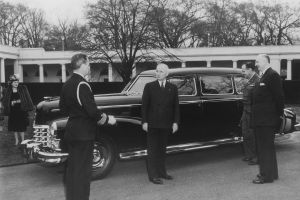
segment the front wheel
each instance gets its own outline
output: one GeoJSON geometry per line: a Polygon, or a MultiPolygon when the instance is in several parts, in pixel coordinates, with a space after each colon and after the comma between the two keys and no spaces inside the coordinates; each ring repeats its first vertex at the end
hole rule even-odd
{"type": "Polygon", "coordinates": [[[110,139],[106,138],[101,138],[94,143],[93,156],[93,163],[92,167],[93,171],[92,176],[93,179],[102,179],[108,175],[112,169],[115,162],[116,156],[116,151],[115,147],[113,143],[110,139]]]}

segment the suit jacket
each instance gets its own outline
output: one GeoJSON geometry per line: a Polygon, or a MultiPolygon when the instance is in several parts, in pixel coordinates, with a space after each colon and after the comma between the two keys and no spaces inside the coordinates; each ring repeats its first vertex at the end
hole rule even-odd
{"type": "Polygon", "coordinates": [[[79,74],[73,73],[72,77],[64,84],[61,92],[59,106],[61,111],[69,116],[68,123],[67,121],[66,128],[65,139],[70,140],[84,140],[82,141],[90,140],[94,140],[97,130],[97,121],[102,119],[102,114],[97,108],[92,91],[89,85],[85,79],[81,76],[79,74]]]}
{"type": "Polygon", "coordinates": [[[251,119],[253,127],[262,126],[276,126],[276,127],[280,125],[280,118],[283,114],[284,104],[284,94],[282,86],[282,82],[280,77],[278,73],[271,68],[269,68],[263,75],[260,80],[255,86],[253,93],[252,119],[251,119]]]}
{"type": "Polygon", "coordinates": [[[248,81],[244,86],[243,89],[243,108],[244,112],[250,113],[251,112],[252,98],[253,90],[255,86],[255,84],[259,82],[259,76],[255,73],[248,81]]]}
{"type": "Polygon", "coordinates": [[[148,128],[164,128],[171,129],[173,123],[179,123],[179,108],[178,91],[176,86],[168,82],[166,82],[164,90],[161,88],[158,81],[154,81],[146,84],[144,90],[142,98],[142,123],[148,122],[148,128]]]}

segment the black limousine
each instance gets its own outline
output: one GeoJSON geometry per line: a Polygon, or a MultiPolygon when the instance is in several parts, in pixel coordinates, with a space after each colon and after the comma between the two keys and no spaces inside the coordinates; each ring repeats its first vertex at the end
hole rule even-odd
{"type": "MultiPolygon", "coordinates": [[[[226,144],[238,143],[242,142],[239,125],[243,107],[241,90],[246,80],[243,75],[241,69],[219,68],[180,68],[170,70],[167,80],[177,86],[180,104],[180,119],[179,130],[177,133],[170,135],[167,150],[167,154],[192,151],[216,146],[226,144]]],[[[142,157],[147,155],[146,146],[146,134],[141,127],[141,102],[142,94],[145,84],[155,80],[155,71],[151,70],[142,72],[128,83],[121,93],[99,95],[95,95],[95,101],[99,109],[108,114],[116,116],[117,126],[105,126],[99,127],[99,134],[97,134],[97,139],[94,145],[93,178],[104,178],[112,169],[116,159],[125,160],[142,157]]],[[[58,106],[59,98],[53,97],[43,101],[37,105],[35,120],[33,127],[33,138],[23,142],[25,148],[26,156],[30,159],[35,159],[45,163],[61,163],[65,161],[68,156],[64,143],[64,130],[67,120],[67,118],[61,114],[58,106]]],[[[294,126],[296,123],[296,117],[294,113],[288,109],[285,109],[283,121],[278,134],[286,134],[294,131],[294,126]]]]}

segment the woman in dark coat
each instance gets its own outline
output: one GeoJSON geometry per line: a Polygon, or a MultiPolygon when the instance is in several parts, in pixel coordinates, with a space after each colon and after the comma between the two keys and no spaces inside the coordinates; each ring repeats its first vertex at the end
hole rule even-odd
{"type": "Polygon", "coordinates": [[[3,99],[4,113],[4,114],[8,116],[8,131],[13,132],[14,132],[15,140],[15,144],[16,146],[20,144],[24,139],[24,133],[29,123],[28,116],[28,112],[33,110],[34,108],[32,101],[26,86],[24,85],[19,85],[19,80],[16,74],[9,76],[9,85],[7,89],[5,90],[3,99]],[[21,142],[19,144],[19,140],[18,136],[19,134],[21,138],[21,142]]]}

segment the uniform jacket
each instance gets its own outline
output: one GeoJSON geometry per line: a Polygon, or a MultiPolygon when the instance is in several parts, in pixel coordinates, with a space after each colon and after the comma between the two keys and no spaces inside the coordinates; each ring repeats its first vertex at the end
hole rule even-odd
{"type": "Polygon", "coordinates": [[[259,82],[259,76],[255,73],[248,81],[244,86],[243,89],[243,108],[244,112],[250,113],[251,111],[252,98],[253,90],[255,86],[256,83],[259,82]]]}
{"type": "MultiPolygon", "coordinates": [[[[27,88],[25,85],[23,85],[19,84],[17,90],[18,92],[20,97],[21,103],[21,110],[27,112],[32,111],[34,108],[34,106],[27,88]]],[[[9,86],[8,88],[4,90],[3,103],[4,111],[4,115],[9,115],[10,113],[11,101],[11,97],[13,90],[12,91],[12,86],[9,86]]]]}
{"type": "Polygon", "coordinates": [[[262,126],[276,126],[276,127],[280,125],[280,118],[283,114],[284,104],[284,94],[282,86],[282,82],[280,77],[278,73],[271,68],[269,68],[263,75],[260,80],[255,86],[253,93],[252,119],[251,119],[253,127],[262,126]]]}
{"type": "Polygon", "coordinates": [[[94,140],[97,130],[97,121],[102,119],[102,114],[97,108],[92,91],[89,85],[85,79],[81,76],[75,73],[73,73],[72,77],[64,84],[61,93],[59,105],[61,111],[69,117],[68,121],[66,125],[66,129],[65,138],[68,140],[94,140]]]}
{"type": "Polygon", "coordinates": [[[163,90],[160,86],[158,81],[154,81],[146,84],[144,90],[142,98],[142,123],[148,122],[148,128],[166,128],[171,129],[173,123],[179,123],[179,108],[178,91],[176,86],[168,82],[167,81],[163,90]]]}

